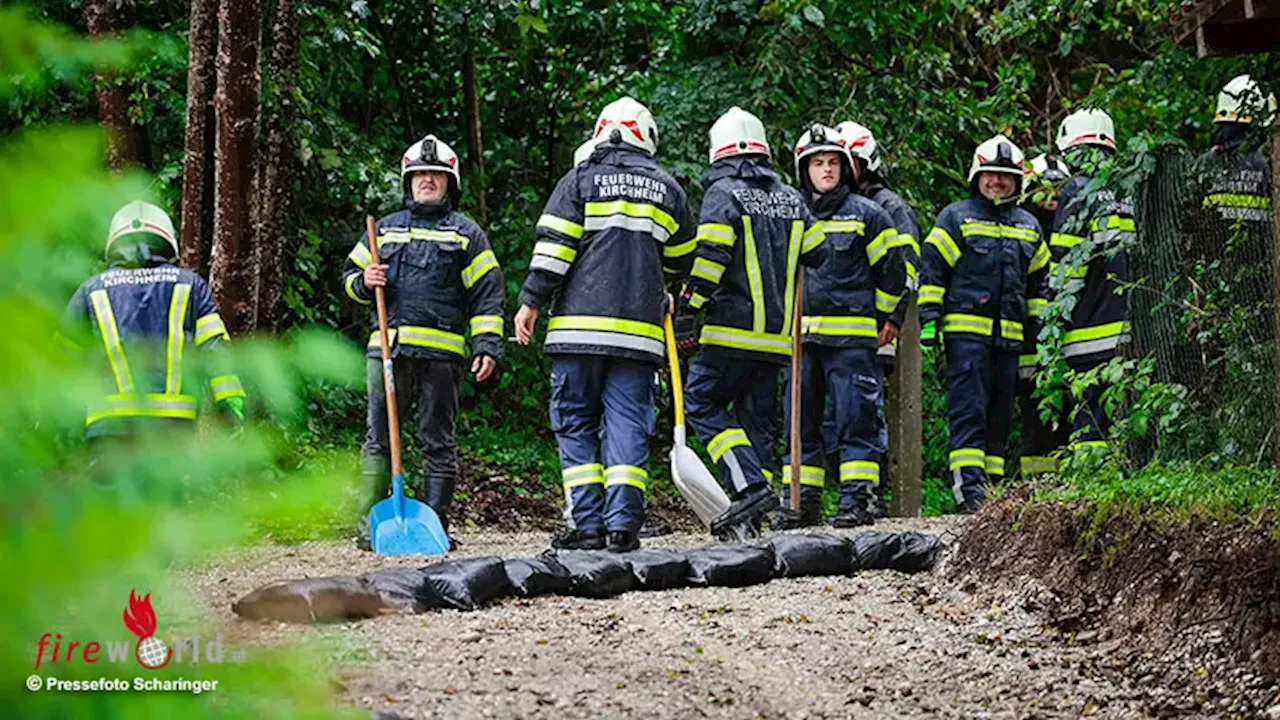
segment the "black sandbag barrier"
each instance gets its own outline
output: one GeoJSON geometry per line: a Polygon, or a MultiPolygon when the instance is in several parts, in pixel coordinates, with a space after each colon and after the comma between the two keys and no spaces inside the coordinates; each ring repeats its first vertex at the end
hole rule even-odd
{"type": "Polygon", "coordinates": [[[547,554],[535,557],[511,559],[504,562],[504,569],[515,593],[522,597],[532,597],[550,594],[567,595],[573,587],[573,575],[554,557],[547,554]]]}
{"type": "Polygon", "coordinates": [[[573,582],[568,594],[588,598],[609,598],[632,590],[636,581],[630,566],[622,555],[601,551],[564,551],[560,552],[548,551],[547,555],[552,556],[566,568],[572,577],[573,582]]]}
{"type": "Polygon", "coordinates": [[[846,575],[850,573],[852,565],[852,548],[848,539],[840,536],[813,534],[798,534],[794,535],[777,535],[768,542],[774,554],[773,577],[792,577],[846,575]]]}
{"type": "Polygon", "coordinates": [[[707,586],[741,587],[768,582],[773,576],[774,557],[770,546],[736,545],[713,545],[691,551],[686,555],[690,566],[688,578],[690,585],[707,586]]]}
{"type": "Polygon", "coordinates": [[[860,533],[852,539],[854,571],[863,570],[895,570],[906,573],[926,571],[934,566],[942,544],[937,536],[911,531],[896,533],[873,531],[860,533]]]}
{"type": "Polygon", "coordinates": [[[851,541],[831,535],[779,535],[762,545],[712,545],[686,552],[649,548],[620,555],[603,551],[547,552],[540,556],[506,561],[496,557],[463,558],[418,568],[388,567],[356,577],[340,576],[276,582],[258,588],[231,605],[234,612],[245,619],[303,623],[359,619],[393,611],[422,612],[432,609],[476,609],[504,596],[569,595],[593,598],[607,598],[635,589],[668,589],[686,585],[742,587],[766,582],[775,577],[842,574],[862,570],[925,571],[933,566],[942,547],[937,537],[916,532],[891,533],[871,531],[857,535],[851,541]]]}
{"type": "Polygon", "coordinates": [[[636,582],[635,590],[663,590],[680,588],[688,585],[689,564],[685,554],[674,550],[645,548],[629,552],[623,555],[629,564],[636,582]]]}

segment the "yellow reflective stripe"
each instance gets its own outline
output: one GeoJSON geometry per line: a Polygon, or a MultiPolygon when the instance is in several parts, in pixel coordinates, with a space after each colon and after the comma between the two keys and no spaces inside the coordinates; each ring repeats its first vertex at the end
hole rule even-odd
{"type": "MultiPolygon", "coordinates": [[[[803,243],[801,249],[801,254],[807,254],[822,244],[825,240],[825,233],[821,223],[815,223],[805,231],[803,235],[803,243]]],[[[800,221],[794,221],[793,226],[800,223],[800,221]]]]}
{"type": "Polygon", "coordinates": [[[697,247],[697,239],[695,238],[682,243],[674,245],[667,245],[663,247],[663,254],[664,258],[675,258],[684,256],[694,252],[697,247]]]}
{"type": "Polygon", "coordinates": [[[469,246],[470,238],[455,231],[430,229],[428,228],[410,227],[408,233],[408,238],[416,240],[425,240],[442,243],[460,243],[465,250],[469,246]]]}
{"type": "Polygon", "coordinates": [[[349,254],[348,257],[356,266],[363,270],[372,262],[372,255],[369,249],[362,242],[356,244],[349,254]]]}
{"type": "Polygon", "coordinates": [[[873,266],[877,264],[888,252],[894,245],[897,235],[896,230],[892,229],[886,229],[879,234],[867,245],[866,250],[869,263],[873,266]]]}
{"type": "Polygon", "coordinates": [[[960,227],[961,231],[962,237],[980,236],[997,237],[1001,237],[1000,225],[991,222],[981,221],[971,221],[962,223],[960,227]]]}
{"type": "Polygon", "coordinates": [[[85,425],[88,426],[107,418],[148,417],[195,420],[198,405],[195,397],[187,395],[145,394],[141,395],[127,394],[117,394],[108,396],[92,404],[86,418],[85,425]]]}
{"type": "Polygon", "coordinates": [[[877,288],[875,292],[875,302],[877,311],[888,314],[893,312],[896,308],[902,296],[889,293],[877,288]]]}
{"type": "Polygon", "coordinates": [[[534,254],[548,256],[572,263],[576,258],[577,250],[573,248],[553,242],[540,241],[535,244],[534,250],[534,254]]]}
{"type": "Polygon", "coordinates": [[[943,321],[943,333],[959,332],[980,334],[986,336],[992,336],[994,329],[994,319],[986,317],[964,314],[951,313],[944,316],[943,321]]]}
{"type": "Polygon", "coordinates": [[[984,470],[988,475],[1005,475],[1005,458],[992,455],[985,455],[984,462],[984,470]]]}
{"type": "Polygon", "coordinates": [[[191,284],[175,284],[171,298],[168,319],[168,332],[166,348],[166,371],[165,394],[176,395],[181,393],[183,352],[185,343],[185,324],[191,289],[191,284]]]}
{"type": "Polygon", "coordinates": [[[1085,238],[1082,236],[1060,232],[1054,232],[1051,237],[1050,244],[1055,247],[1070,249],[1084,242],[1085,238]]]}
{"type": "Polygon", "coordinates": [[[1020,458],[1021,473],[1028,474],[1053,473],[1057,471],[1057,462],[1052,456],[1024,456],[1020,458]]]}
{"type": "Polygon", "coordinates": [[[1028,267],[1028,272],[1033,273],[1037,272],[1047,266],[1051,257],[1050,252],[1046,244],[1041,241],[1037,247],[1028,267]]]}
{"type": "Polygon", "coordinates": [[[662,327],[645,322],[596,316],[578,316],[570,315],[552,317],[548,326],[548,331],[561,330],[580,330],[613,332],[644,337],[663,342],[665,338],[662,327]]]}
{"type": "Polygon", "coordinates": [[[1096,232],[1100,230],[1117,229],[1123,231],[1136,231],[1136,225],[1134,219],[1113,214],[1105,217],[1100,220],[1092,220],[1090,226],[1091,231],[1096,232]]]}
{"type": "Polygon", "coordinates": [[[1010,320],[1000,319],[1001,333],[1001,338],[1020,341],[1024,339],[1024,330],[1022,322],[1010,320]]]}
{"type": "Polygon", "coordinates": [[[121,393],[134,393],[134,384],[132,374],[123,347],[108,295],[107,290],[96,290],[89,293],[110,366],[116,381],[117,390],[121,393]]]}
{"type": "Polygon", "coordinates": [[[1019,356],[1019,368],[1034,367],[1038,366],[1038,357],[1034,354],[1024,354],[1019,356]]]}
{"type": "Polygon", "coordinates": [[[1071,330],[1066,332],[1063,340],[1064,344],[1068,344],[1113,337],[1121,335],[1129,330],[1127,321],[1119,321],[1102,325],[1071,330]]]}
{"type": "Polygon", "coordinates": [[[793,331],[794,308],[797,301],[796,275],[803,242],[803,234],[804,228],[801,222],[796,221],[791,224],[791,229],[788,240],[787,251],[786,283],[784,293],[784,302],[783,333],[790,335],[793,331]]]}
{"type": "Polygon", "coordinates": [[[487,273],[498,267],[498,262],[492,250],[484,250],[476,256],[473,260],[460,274],[465,288],[470,288],[487,273]]]}
{"type": "Polygon", "coordinates": [[[666,230],[668,234],[674,234],[680,226],[675,219],[667,213],[656,206],[646,203],[637,203],[625,200],[617,200],[605,202],[587,202],[585,206],[585,217],[597,217],[620,214],[632,217],[652,220],[666,230]]]}
{"type": "Polygon", "coordinates": [[[847,461],[840,464],[840,482],[855,481],[867,481],[878,482],[880,477],[879,463],[872,461],[847,461]]]}
{"type": "Polygon", "coordinates": [[[740,428],[729,428],[715,435],[707,445],[708,452],[713,461],[718,462],[725,453],[736,447],[748,447],[750,444],[744,430],[740,428]]]}
{"type": "Polygon", "coordinates": [[[594,484],[604,484],[603,466],[598,463],[573,466],[562,469],[562,484],[565,489],[594,484]]]}
{"type": "Polygon", "coordinates": [[[945,287],[934,285],[923,285],[919,287],[918,301],[920,305],[931,304],[942,304],[945,294],[945,287]]]}
{"type": "Polygon", "coordinates": [[[725,266],[719,263],[710,260],[704,257],[697,257],[694,262],[691,273],[693,277],[704,279],[714,284],[719,284],[725,270],[725,266]]]}
{"type": "Polygon", "coordinates": [[[350,273],[344,283],[344,287],[347,295],[356,302],[361,304],[368,305],[372,301],[361,298],[356,292],[354,283],[362,278],[360,273],[350,273]]]}
{"type": "Polygon", "coordinates": [[[877,324],[874,318],[855,316],[804,316],[801,322],[801,332],[805,335],[816,335],[877,338],[877,324]]]}
{"type": "Polygon", "coordinates": [[[548,229],[574,239],[580,239],[584,233],[584,229],[582,225],[550,214],[542,214],[536,223],[537,227],[548,229]]]}
{"type": "Polygon", "coordinates": [[[985,468],[985,454],[982,449],[968,448],[963,449],[951,450],[949,458],[949,466],[951,470],[967,467],[985,468]]]}
{"type": "Polygon", "coordinates": [[[503,331],[504,321],[502,315],[477,315],[470,318],[470,329],[472,336],[483,334],[494,334],[501,335],[503,331]]]}
{"type": "MultiPolygon", "coordinates": [[[[825,484],[825,468],[821,467],[800,465],[800,484],[803,486],[809,486],[822,488],[825,484]]],[[[783,476],[782,481],[784,485],[789,485],[792,481],[790,464],[783,465],[782,474],[783,476]]]]}
{"type": "Polygon", "coordinates": [[[908,247],[912,249],[913,253],[917,256],[919,255],[921,249],[919,243],[915,237],[908,233],[900,233],[895,244],[899,246],[908,247]]]}
{"type": "Polygon", "coordinates": [[[1028,306],[1028,312],[1031,317],[1038,317],[1042,316],[1048,305],[1048,300],[1041,298],[1031,298],[1027,300],[1028,306]]]}
{"type": "Polygon", "coordinates": [[[729,225],[714,223],[703,223],[698,226],[697,230],[696,241],[705,242],[731,247],[735,244],[735,234],[733,228],[729,225]]]}
{"type": "Polygon", "coordinates": [[[1108,443],[1104,440],[1088,440],[1073,442],[1070,447],[1074,451],[1087,451],[1104,450],[1108,448],[1108,443]]]}
{"type": "Polygon", "coordinates": [[[629,465],[615,465],[606,469],[604,475],[606,487],[621,485],[635,487],[642,492],[646,492],[649,475],[645,469],[629,465]]]}
{"type": "MultiPolygon", "coordinates": [[[[458,334],[425,327],[409,326],[402,326],[389,330],[389,342],[393,345],[398,342],[400,344],[441,350],[460,355],[464,354],[465,342],[463,336],[458,334]]],[[[367,347],[376,348],[380,347],[379,332],[372,332],[367,347]]]]}
{"type": "Polygon", "coordinates": [[[858,220],[828,220],[819,222],[825,233],[844,233],[863,234],[865,231],[865,222],[858,220]]]}
{"type": "Polygon", "coordinates": [[[751,298],[753,314],[752,331],[759,333],[763,333],[765,329],[765,309],[763,285],[761,271],[750,216],[742,216],[744,232],[745,246],[745,266],[751,298]]]}
{"type": "Polygon", "coordinates": [[[960,249],[951,237],[947,231],[939,227],[934,227],[930,232],[926,239],[926,244],[934,246],[939,252],[944,260],[953,269],[960,258],[961,253],[960,249]]]}
{"type": "Polygon", "coordinates": [[[1036,242],[1040,241],[1040,234],[1036,229],[1001,225],[1001,234],[1003,237],[1021,240],[1028,242],[1036,242]]]}
{"type": "Polygon", "coordinates": [[[1271,198],[1267,196],[1251,195],[1245,194],[1215,193],[1205,197],[1202,203],[1202,207],[1228,207],[1262,209],[1269,209],[1271,205],[1271,198]]]}
{"type": "Polygon", "coordinates": [[[234,374],[228,374],[212,377],[209,381],[209,386],[214,398],[215,403],[233,397],[245,397],[246,393],[238,376],[234,374]]]}
{"type": "Polygon", "coordinates": [[[696,292],[691,294],[689,305],[694,309],[700,309],[706,302],[708,298],[696,292]]]}
{"type": "Polygon", "coordinates": [[[759,333],[725,326],[705,325],[699,338],[702,345],[710,345],[790,356],[792,339],[790,335],[769,333],[759,333]]]}
{"type": "Polygon", "coordinates": [[[221,337],[225,340],[229,340],[229,335],[219,314],[215,312],[203,316],[197,319],[195,329],[195,342],[197,346],[201,345],[217,337],[221,337]]]}

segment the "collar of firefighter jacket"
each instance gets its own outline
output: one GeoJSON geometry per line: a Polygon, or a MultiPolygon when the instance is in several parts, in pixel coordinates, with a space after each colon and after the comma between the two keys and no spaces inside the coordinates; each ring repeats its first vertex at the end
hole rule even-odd
{"type": "Polygon", "coordinates": [[[772,179],[776,176],[769,158],[763,155],[739,155],[716,161],[699,182],[706,189],[723,178],[751,178],[772,179]]]}
{"type": "Polygon", "coordinates": [[[630,145],[618,145],[603,143],[595,148],[591,156],[591,161],[602,164],[626,167],[637,167],[652,168],[657,166],[656,161],[650,155],[630,145]]]}
{"type": "Polygon", "coordinates": [[[829,193],[819,196],[806,189],[802,192],[815,217],[821,220],[829,219],[844,206],[844,204],[851,192],[847,185],[838,186],[829,193]]]}
{"type": "Polygon", "coordinates": [[[442,202],[433,204],[420,203],[412,199],[411,191],[405,198],[405,208],[409,210],[413,218],[433,220],[441,219],[453,211],[453,201],[451,193],[446,193],[445,197],[442,202]]]}

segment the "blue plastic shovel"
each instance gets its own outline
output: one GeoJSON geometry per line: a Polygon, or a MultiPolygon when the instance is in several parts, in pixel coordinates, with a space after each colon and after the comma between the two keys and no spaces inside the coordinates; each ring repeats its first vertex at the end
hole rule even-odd
{"type": "MultiPolygon", "coordinates": [[[[374,289],[378,317],[392,467],[392,493],[390,497],[374,504],[369,513],[371,546],[378,555],[445,555],[449,548],[449,539],[437,514],[428,504],[405,497],[400,437],[393,368],[390,350],[387,315],[384,288],[379,286],[374,289]]],[[[368,216],[367,221],[368,240],[373,264],[380,264],[375,218],[368,216]]]]}

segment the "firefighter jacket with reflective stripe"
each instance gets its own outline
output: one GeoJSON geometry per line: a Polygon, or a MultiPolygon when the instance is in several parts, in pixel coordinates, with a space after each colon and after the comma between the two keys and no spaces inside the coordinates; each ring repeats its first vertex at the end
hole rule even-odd
{"type": "Polygon", "coordinates": [[[900,234],[885,211],[874,202],[841,186],[819,202],[810,201],[810,206],[825,236],[829,256],[822,266],[805,270],[805,299],[802,331],[804,344],[876,349],[879,329],[890,314],[895,311],[907,286],[906,259],[911,250],[899,241],[900,234]]]}
{"type": "Polygon", "coordinates": [[[1131,273],[1126,249],[1134,239],[1135,227],[1131,202],[1117,199],[1113,191],[1104,187],[1091,194],[1084,192],[1091,180],[1085,176],[1075,176],[1062,188],[1051,242],[1053,272],[1062,274],[1064,291],[1075,295],[1076,302],[1063,334],[1063,356],[1075,368],[1090,367],[1115,357],[1118,346],[1127,339],[1128,292],[1117,294],[1117,290],[1130,281],[1131,273]]]}
{"type": "Polygon", "coordinates": [[[66,339],[80,352],[90,351],[72,338],[95,337],[102,353],[90,352],[88,356],[102,359],[104,394],[91,403],[86,420],[87,435],[93,436],[130,433],[139,417],[195,421],[202,379],[207,381],[215,402],[245,396],[239,377],[225,368],[227,357],[217,349],[230,339],[206,282],[197,274],[165,262],[134,268],[114,267],[87,280],[74,294],[65,312],[66,339]],[[195,362],[186,363],[193,348],[202,352],[195,362]]]}
{"type": "Polygon", "coordinates": [[[645,153],[617,147],[597,148],[590,160],[569,171],[559,182],[537,223],[537,237],[530,268],[520,295],[520,303],[539,309],[549,303],[553,306],[544,348],[550,354],[596,354],[660,363],[665,357],[663,321],[668,276],[673,283],[687,273],[695,255],[694,224],[682,186],[645,153]]]}
{"type": "Polygon", "coordinates": [[[982,197],[974,197],[947,206],[939,215],[922,248],[919,300],[921,322],[940,321],[942,332],[989,339],[1003,350],[1022,350],[1024,340],[1034,340],[1026,326],[1031,318],[1038,316],[1047,304],[1046,297],[1050,252],[1038,222],[1032,215],[1012,202],[997,205],[982,197]]]}
{"type": "Polygon", "coordinates": [[[698,227],[697,254],[682,301],[695,311],[707,306],[700,342],[708,356],[725,355],[786,365],[791,353],[791,332],[797,275],[800,265],[819,267],[828,255],[823,232],[798,191],[783,184],[765,157],[741,156],[717,161],[701,181],[706,189],[698,227]]]}
{"type": "MultiPolygon", "coordinates": [[[[498,358],[503,354],[503,302],[505,285],[502,272],[485,232],[470,218],[445,206],[424,206],[409,202],[409,208],[385,217],[376,223],[380,260],[388,267],[385,291],[392,356],[450,360],[461,363],[466,356],[465,335],[469,330],[473,355],[485,354],[498,358]]],[[[363,283],[363,271],[373,260],[366,238],[362,237],[349,253],[343,271],[343,282],[347,295],[357,303],[371,306],[375,293],[363,283]]],[[[376,310],[371,307],[370,318],[372,330],[366,349],[369,357],[381,356],[376,310]]]]}
{"type": "MultiPolygon", "coordinates": [[[[909,290],[914,291],[918,286],[918,271],[920,264],[920,230],[917,215],[901,196],[879,181],[873,181],[862,188],[861,193],[881,206],[889,215],[898,233],[899,243],[907,248],[906,265],[909,290]]],[[[895,310],[888,319],[900,329],[904,323],[910,299],[905,293],[895,310]]],[[[893,354],[896,342],[881,349],[881,354],[893,354]]]]}
{"type": "Polygon", "coordinates": [[[1202,195],[1200,202],[1204,212],[1214,214],[1221,221],[1232,223],[1242,220],[1249,225],[1264,225],[1269,229],[1272,222],[1272,179],[1266,160],[1260,152],[1233,153],[1215,149],[1197,157],[1196,166],[1202,185],[1202,195]]]}

